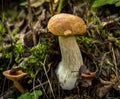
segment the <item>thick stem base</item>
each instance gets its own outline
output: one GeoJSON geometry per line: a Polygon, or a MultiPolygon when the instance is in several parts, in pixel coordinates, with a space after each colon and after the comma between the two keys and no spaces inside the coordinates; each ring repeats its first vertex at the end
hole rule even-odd
{"type": "Polygon", "coordinates": [[[56,68],[56,73],[60,83],[61,87],[66,90],[70,90],[74,88],[75,88],[76,80],[78,79],[79,71],[80,66],[83,65],[83,61],[79,47],[74,36],[66,36],[68,37],[59,36],[59,43],[62,56],[62,59],[58,66],[57,70],[56,68]]]}

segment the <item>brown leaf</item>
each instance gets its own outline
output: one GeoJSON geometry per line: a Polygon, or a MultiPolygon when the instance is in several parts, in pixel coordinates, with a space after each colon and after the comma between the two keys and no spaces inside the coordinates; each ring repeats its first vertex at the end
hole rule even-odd
{"type": "Polygon", "coordinates": [[[92,79],[86,79],[88,78],[82,80],[82,85],[80,86],[87,87],[88,87],[92,85],[92,79]]]}
{"type": "Polygon", "coordinates": [[[37,0],[34,2],[31,0],[31,2],[30,6],[33,7],[37,8],[38,7],[42,5],[45,1],[46,0],[37,0]]]}
{"type": "MultiPolygon", "coordinates": [[[[116,78],[115,83],[113,86],[114,89],[118,91],[120,91],[120,76],[116,78]]],[[[114,76],[114,78],[115,78],[115,77],[114,76]]]]}
{"type": "Polygon", "coordinates": [[[115,80],[111,81],[106,81],[102,79],[98,79],[100,80],[99,86],[98,84],[97,87],[96,94],[99,99],[102,99],[107,96],[107,95],[110,91],[115,82],[115,80]]]}
{"type": "Polygon", "coordinates": [[[82,65],[80,69],[80,75],[82,79],[82,86],[84,87],[88,87],[92,85],[92,81],[94,77],[95,79],[96,73],[94,72],[90,72],[89,69],[87,69],[85,65],[82,65]]]}

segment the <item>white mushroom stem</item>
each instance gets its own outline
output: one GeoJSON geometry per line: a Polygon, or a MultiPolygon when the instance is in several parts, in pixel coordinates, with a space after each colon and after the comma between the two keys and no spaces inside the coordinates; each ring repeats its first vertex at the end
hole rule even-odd
{"type": "Polygon", "coordinates": [[[62,56],[62,59],[58,66],[57,70],[56,68],[56,73],[60,83],[61,87],[66,90],[70,90],[74,88],[75,88],[76,81],[78,78],[78,74],[80,73],[76,71],[79,71],[80,66],[83,65],[83,61],[79,47],[74,36],[59,36],[59,43],[62,56]]]}

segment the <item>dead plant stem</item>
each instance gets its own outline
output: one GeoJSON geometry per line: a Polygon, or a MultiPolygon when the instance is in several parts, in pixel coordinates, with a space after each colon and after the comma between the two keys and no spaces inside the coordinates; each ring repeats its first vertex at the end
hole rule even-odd
{"type": "Polygon", "coordinates": [[[47,99],[49,99],[48,95],[46,93],[45,89],[42,84],[39,78],[38,81],[39,82],[41,87],[42,87],[44,93],[47,99]]]}
{"type": "Polygon", "coordinates": [[[113,61],[115,68],[115,73],[118,78],[118,76],[117,66],[116,59],[114,49],[112,46],[112,49],[113,61]]]}
{"type": "Polygon", "coordinates": [[[33,87],[30,91],[31,92],[39,87],[43,86],[49,83],[48,82],[48,81],[41,83],[41,85],[37,85],[33,87]]]}
{"type": "Polygon", "coordinates": [[[33,20],[32,21],[33,17],[32,18],[33,14],[32,16],[32,10],[30,4],[30,0],[28,0],[28,6],[29,18],[29,23],[28,21],[29,25],[29,26],[32,32],[33,38],[33,42],[35,46],[37,43],[35,32],[32,26],[33,20]]]}
{"type": "Polygon", "coordinates": [[[55,97],[52,87],[51,83],[47,74],[46,67],[45,69],[45,64],[47,56],[45,56],[44,63],[43,62],[43,67],[46,77],[47,77],[50,88],[51,91],[54,99],[55,99],[55,97]]]}
{"type": "MultiPolygon", "coordinates": [[[[33,80],[33,87],[34,89],[36,78],[37,73],[38,75],[39,70],[37,70],[35,76],[33,80]]],[[[36,96],[35,90],[34,93],[35,99],[37,99],[36,96]]]]}

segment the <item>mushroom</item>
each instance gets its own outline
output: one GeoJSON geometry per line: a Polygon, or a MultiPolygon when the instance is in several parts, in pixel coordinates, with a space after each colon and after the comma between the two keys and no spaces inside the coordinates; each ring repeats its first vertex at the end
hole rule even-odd
{"type": "Polygon", "coordinates": [[[60,13],[62,14],[57,14],[52,17],[51,18],[48,23],[48,30],[55,35],[58,35],[59,37],[59,44],[61,52],[61,54],[62,58],[60,63],[58,65],[57,69],[55,71],[58,79],[62,88],[62,89],[66,90],[70,90],[74,88],[75,88],[76,82],[76,81],[78,78],[79,72],[75,72],[78,71],[79,71],[79,69],[83,64],[83,59],[81,53],[81,52],[74,36],[75,34],[79,34],[81,35],[85,33],[86,31],[86,26],[84,22],[80,17],[70,14],[60,13]]]}
{"type": "Polygon", "coordinates": [[[3,75],[8,79],[13,81],[14,85],[21,93],[25,93],[25,91],[21,84],[20,85],[19,80],[24,76],[28,74],[26,73],[25,73],[21,70],[14,70],[12,73],[12,70],[7,70],[3,72],[3,75]]]}

